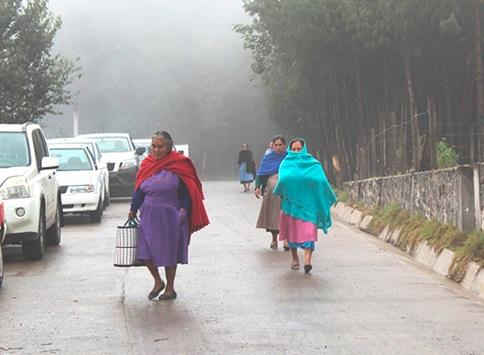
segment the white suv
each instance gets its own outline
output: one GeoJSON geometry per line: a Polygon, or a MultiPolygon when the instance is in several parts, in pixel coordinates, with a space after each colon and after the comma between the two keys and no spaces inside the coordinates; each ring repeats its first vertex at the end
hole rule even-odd
{"type": "Polygon", "coordinates": [[[4,208],[2,200],[0,196],[0,288],[2,285],[4,272],[3,271],[3,263],[2,244],[6,229],[6,224],[4,216],[4,208]]]}
{"type": "Polygon", "coordinates": [[[8,222],[4,244],[22,244],[23,254],[26,259],[37,260],[43,257],[45,245],[58,245],[61,239],[62,209],[58,184],[55,174],[59,164],[57,159],[50,156],[44,135],[39,125],[28,123],[23,125],[17,124],[0,124],[0,195],[4,203],[5,217],[8,222]]]}

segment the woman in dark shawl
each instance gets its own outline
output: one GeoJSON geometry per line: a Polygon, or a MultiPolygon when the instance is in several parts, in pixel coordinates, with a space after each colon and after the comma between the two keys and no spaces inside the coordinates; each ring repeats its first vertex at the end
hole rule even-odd
{"type": "MultiPolygon", "coordinates": [[[[287,154],[285,147],[285,138],[282,136],[277,136],[272,140],[273,145],[272,150],[262,157],[257,174],[256,183],[255,195],[258,199],[263,195],[263,200],[257,222],[256,227],[264,229],[272,234],[272,241],[269,248],[277,249],[278,245],[277,237],[279,232],[280,205],[281,201],[279,196],[274,195],[272,192],[278,181],[278,171],[281,163],[287,154]]],[[[289,251],[286,241],[284,244],[284,250],[289,251]]]]}
{"type": "Polygon", "coordinates": [[[254,179],[255,173],[255,164],[252,152],[248,148],[247,142],[242,145],[242,150],[240,150],[238,160],[239,170],[240,182],[244,187],[244,192],[250,191],[250,185],[254,179]]]}

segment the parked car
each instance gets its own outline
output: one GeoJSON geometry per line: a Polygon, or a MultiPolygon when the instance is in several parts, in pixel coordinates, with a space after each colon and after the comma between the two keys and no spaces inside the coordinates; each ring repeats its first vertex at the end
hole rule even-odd
{"type": "Polygon", "coordinates": [[[87,147],[93,158],[96,167],[101,173],[103,179],[104,193],[103,201],[104,201],[103,207],[105,208],[109,205],[110,201],[109,178],[109,172],[101,151],[97,143],[94,139],[86,138],[81,138],[75,137],[73,138],[64,138],[48,139],[47,141],[48,145],[59,143],[79,145],[80,144],[87,147]]]}
{"type": "Polygon", "coordinates": [[[0,196],[3,200],[6,220],[8,221],[4,244],[22,244],[24,258],[36,261],[44,256],[45,244],[52,245],[58,245],[61,239],[62,209],[56,173],[59,164],[56,158],[49,156],[49,152],[45,138],[40,125],[29,123],[25,124],[0,124],[0,196]]]}
{"type": "Polygon", "coordinates": [[[112,196],[131,196],[134,187],[136,175],[139,167],[140,156],[145,152],[145,148],[136,148],[128,134],[124,133],[104,133],[100,134],[90,134],[80,135],[79,137],[91,138],[96,140],[106,162],[109,173],[109,188],[112,196]]]}
{"type": "Polygon", "coordinates": [[[6,231],[6,227],[4,209],[3,201],[2,201],[0,197],[0,287],[2,286],[4,273],[3,270],[3,262],[2,245],[5,235],[6,231]]]}
{"type": "Polygon", "coordinates": [[[104,200],[104,183],[101,171],[96,168],[94,160],[90,152],[87,147],[81,144],[50,143],[49,148],[51,155],[59,159],[59,167],[57,173],[57,177],[60,187],[62,206],[64,213],[77,214],[88,214],[92,222],[98,223],[102,220],[104,200]]]}
{"type": "MultiPolygon", "coordinates": [[[[133,143],[137,148],[141,147],[145,148],[145,152],[144,153],[141,157],[143,159],[150,154],[151,148],[151,139],[133,139],[133,143]]],[[[189,148],[188,144],[176,144],[175,146],[175,150],[184,155],[188,157],[189,157],[189,148]]]]}

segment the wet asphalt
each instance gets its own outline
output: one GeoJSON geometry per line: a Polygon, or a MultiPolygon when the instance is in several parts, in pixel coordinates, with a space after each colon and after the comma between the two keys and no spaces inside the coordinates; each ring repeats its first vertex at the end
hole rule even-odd
{"type": "Polygon", "coordinates": [[[60,247],[49,247],[43,260],[35,262],[23,261],[20,247],[5,247],[5,284],[0,290],[0,354],[312,354],[484,354],[484,303],[390,247],[336,220],[328,236],[321,235],[313,258],[313,269],[310,275],[290,269],[290,255],[281,248],[270,250],[270,234],[254,228],[260,202],[250,193],[243,193],[237,182],[206,182],[206,204],[212,224],[192,237],[189,265],[179,266],[175,287],[179,297],[173,301],[149,301],[146,296],[154,285],[146,268],[116,268],[112,266],[116,225],[124,223],[129,205],[129,200],[117,199],[107,208],[101,224],[92,224],[83,216],[67,217],[60,247]]]}

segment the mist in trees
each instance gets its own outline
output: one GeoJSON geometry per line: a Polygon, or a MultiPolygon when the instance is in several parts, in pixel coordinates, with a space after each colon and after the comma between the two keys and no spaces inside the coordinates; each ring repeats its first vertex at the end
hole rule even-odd
{"type": "Polygon", "coordinates": [[[432,166],[426,156],[431,154],[436,145],[429,137],[447,137],[450,144],[455,146],[464,162],[482,158],[484,115],[484,100],[482,84],[482,37],[479,30],[484,4],[479,0],[244,0],[245,11],[254,18],[250,25],[240,24],[234,28],[244,38],[246,47],[253,53],[253,70],[263,81],[272,118],[295,133],[306,136],[320,154],[328,169],[337,168],[341,179],[351,179],[383,174],[425,169],[432,166]],[[389,145],[393,145],[391,158],[385,155],[389,145]],[[394,127],[393,137],[386,137],[389,127],[394,127]]]}
{"type": "Polygon", "coordinates": [[[241,37],[232,31],[233,24],[250,22],[239,0],[201,0],[169,1],[145,0],[136,2],[127,0],[87,0],[79,1],[49,0],[52,13],[62,16],[63,24],[55,39],[55,50],[71,58],[79,58],[83,76],[71,86],[74,103],[72,107],[61,107],[63,117],[48,117],[43,121],[49,136],[72,136],[72,110],[79,111],[79,133],[104,132],[130,132],[134,138],[148,138],[153,131],[161,129],[169,131],[178,143],[190,143],[190,155],[198,166],[202,168],[202,157],[204,152],[207,175],[235,176],[237,155],[242,143],[247,142],[257,156],[263,152],[273,134],[281,131],[273,127],[267,115],[263,92],[250,69],[250,53],[244,50],[241,37]]]}

